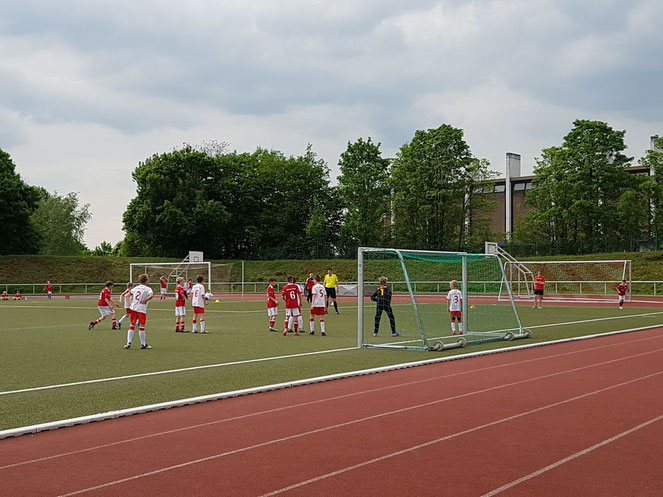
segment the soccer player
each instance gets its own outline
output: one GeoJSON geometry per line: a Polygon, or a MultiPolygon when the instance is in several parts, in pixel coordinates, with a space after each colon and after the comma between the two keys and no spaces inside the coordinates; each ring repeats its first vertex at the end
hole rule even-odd
{"type": "Polygon", "coordinates": [[[197,322],[200,321],[200,333],[208,333],[205,329],[205,317],[206,293],[205,287],[203,283],[204,278],[200,274],[196,279],[198,283],[192,287],[192,305],[194,314],[192,324],[192,333],[197,333],[197,322]]]}
{"type": "Polygon", "coordinates": [[[463,335],[462,312],[462,302],[463,298],[462,293],[457,287],[457,280],[453,280],[449,282],[450,290],[447,295],[447,305],[450,316],[452,335],[456,335],[456,321],[458,324],[458,330],[460,335],[463,335]]]}
{"type": "Polygon", "coordinates": [[[309,334],[314,335],[315,323],[315,316],[320,316],[320,327],[322,336],[326,336],[325,321],[324,317],[325,313],[326,299],[326,291],[324,287],[320,282],[320,275],[312,275],[314,283],[310,291],[311,298],[310,321],[310,329],[309,334]]]}
{"type": "Polygon", "coordinates": [[[374,330],[373,337],[378,337],[381,318],[383,312],[386,312],[390,322],[392,337],[396,337],[400,336],[400,333],[396,331],[395,318],[391,307],[392,291],[387,285],[387,278],[383,276],[379,278],[379,286],[371,297],[372,301],[376,302],[376,313],[374,321],[374,330]]]}
{"type": "Polygon", "coordinates": [[[12,300],[16,301],[17,300],[19,301],[23,299],[22,295],[20,291],[21,290],[17,290],[15,294],[12,299],[12,300]]]}
{"type": "Polygon", "coordinates": [[[627,280],[623,280],[616,286],[617,294],[618,292],[619,304],[619,309],[623,311],[623,306],[625,301],[625,297],[628,290],[628,285],[626,281],[627,280]]]}
{"type": "Polygon", "coordinates": [[[286,321],[286,328],[283,333],[284,337],[290,331],[294,331],[294,335],[298,336],[298,330],[303,327],[303,319],[301,315],[301,289],[296,283],[295,277],[288,275],[287,280],[288,284],[285,285],[282,290],[282,297],[285,301],[286,321]]]}
{"type": "Polygon", "coordinates": [[[49,280],[46,284],[44,288],[47,292],[47,297],[50,301],[52,298],[53,286],[49,280]]]}
{"type": "Polygon", "coordinates": [[[546,282],[545,278],[542,273],[540,269],[534,279],[534,302],[533,309],[542,309],[542,301],[543,299],[545,282],[546,282]]]}
{"type": "Polygon", "coordinates": [[[130,307],[131,305],[131,291],[133,287],[133,283],[129,282],[126,287],[125,291],[121,294],[119,300],[121,305],[123,305],[125,309],[125,314],[119,319],[118,324],[118,329],[121,329],[122,325],[126,319],[131,317],[131,311],[130,307]]]}
{"type": "Polygon", "coordinates": [[[131,291],[131,320],[127,335],[127,342],[123,348],[130,350],[134,334],[136,323],[139,327],[139,337],[141,345],[141,349],[151,349],[151,346],[146,343],[146,319],[147,305],[150,300],[154,298],[154,294],[152,290],[149,286],[149,278],[147,274],[141,274],[139,277],[140,284],[136,285],[131,291]]]}
{"type": "Polygon", "coordinates": [[[166,300],[167,290],[167,280],[165,276],[161,276],[160,279],[160,301],[165,300],[166,300]]]}
{"type": "Polygon", "coordinates": [[[338,281],[338,277],[334,274],[331,267],[327,269],[327,274],[325,275],[324,282],[325,289],[327,293],[326,309],[326,314],[328,314],[329,300],[330,299],[332,300],[336,313],[339,314],[338,308],[336,300],[336,289],[338,281]]]}
{"type": "Polygon", "coordinates": [[[192,280],[190,278],[185,285],[185,287],[184,287],[187,297],[187,298],[191,295],[193,286],[192,280]]]}
{"type": "Polygon", "coordinates": [[[315,277],[314,273],[310,273],[309,276],[306,281],[304,289],[304,294],[307,299],[307,303],[312,303],[313,296],[312,291],[313,286],[316,284],[315,277]]]}
{"type": "Polygon", "coordinates": [[[9,300],[9,297],[6,290],[4,290],[1,295],[0,298],[0,300],[7,301],[9,300]]]}
{"type": "Polygon", "coordinates": [[[275,327],[276,320],[278,316],[278,309],[279,303],[276,298],[275,288],[276,282],[276,278],[270,278],[268,287],[267,288],[267,307],[269,322],[269,332],[276,332],[277,330],[275,327]]]}
{"type": "Polygon", "coordinates": [[[98,304],[98,309],[100,313],[100,317],[90,323],[88,329],[91,330],[108,316],[110,315],[112,319],[112,329],[115,330],[119,329],[117,325],[117,321],[115,311],[115,307],[119,306],[112,298],[111,293],[115,283],[111,281],[107,281],[104,288],[99,295],[98,304]]]}
{"type": "Polygon", "coordinates": [[[186,303],[186,294],[184,288],[184,277],[178,277],[176,281],[175,298],[175,314],[176,318],[175,331],[176,332],[186,333],[185,327],[186,303]]]}

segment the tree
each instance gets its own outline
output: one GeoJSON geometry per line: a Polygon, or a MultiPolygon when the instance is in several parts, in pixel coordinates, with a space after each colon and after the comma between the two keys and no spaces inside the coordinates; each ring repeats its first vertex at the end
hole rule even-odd
{"type": "Polygon", "coordinates": [[[643,183],[642,188],[646,191],[650,202],[651,212],[649,230],[649,235],[657,240],[663,238],[663,151],[663,137],[657,138],[658,150],[648,150],[646,155],[639,160],[639,164],[649,168],[650,174],[643,183]]]}
{"type": "Polygon", "coordinates": [[[375,144],[370,137],[365,142],[362,137],[353,143],[349,142],[338,163],[341,173],[338,179],[338,193],[345,209],[345,214],[341,231],[342,244],[346,255],[353,255],[358,246],[381,246],[388,237],[388,231],[385,225],[385,220],[390,214],[389,160],[383,158],[380,149],[380,143],[375,144]]]}
{"type": "Polygon", "coordinates": [[[89,212],[89,204],[79,205],[78,194],[70,193],[64,196],[60,196],[56,193],[50,194],[44,191],[37,207],[31,218],[32,222],[40,236],[40,246],[39,253],[47,255],[77,255],[82,253],[85,249],[83,238],[85,227],[91,216],[89,212]]]}
{"type": "Polygon", "coordinates": [[[625,131],[615,131],[606,123],[600,121],[576,120],[573,128],[565,137],[562,145],[544,149],[535,169],[536,175],[526,199],[536,209],[529,212],[517,233],[517,237],[547,242],[563,247],[576,247],[581,242],[588,250],[600,250],[608,238],[619,232],[620,217],[618,213],[621,198],[626,191],[638,186],[625,170],[632,159],[622,153],[626,148],[624,141],[625,131]]]}
{"type": "Polygon", "coordinates": [[[111,243],[106,241],[102,241],[101,244],[96,247],[92,250],[87,250],[87,255],[98,256],[102,256],[106,257],[118,255],[111,243]]]}
{"type": "Polygon", "coordinates": [[[30,221],[30,217],[37,207],[39,199],[39,193],[37,189],[26,184],[16,172],[16,167],[8,153],[0,149],[0,212],[2,212],[2,230],[3,238],[0,247],[0,254],[17,254],[34,253],[38,252],[39,235],[30,221]]]}
{"type": "Polygon", "coordinates": [[[462,130],[445,124],[435,129],[417,130],[411,142],[402,146],[395,159],[390,183],[393,193],[393,208],[395,219],[393,227],[395,244],[423,249],[445,250],[462,248],[464,243],[466,218],[468,211],[465,197],[468,191],[468,187],[473,181],[472,174],[473,158],[469,147],[464,139],[462,130]]]}

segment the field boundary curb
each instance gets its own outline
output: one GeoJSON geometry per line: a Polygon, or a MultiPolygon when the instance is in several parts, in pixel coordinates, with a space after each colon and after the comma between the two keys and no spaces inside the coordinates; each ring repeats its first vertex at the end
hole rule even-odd
{"type": "Polygon", "coordinates": [[[135,407],[38,424],[4,430],[0,431],[0,440],[7,438],[53,430],[144,413],[254,394],[348,378],[398,370],[490,355],[525,350],[553,345],[639,332],[663,327],[663,325],[652,325],[570,338],[474,352],[446,357],[436,358],[377,367],[309,378],[218,393],[135,407]]]}

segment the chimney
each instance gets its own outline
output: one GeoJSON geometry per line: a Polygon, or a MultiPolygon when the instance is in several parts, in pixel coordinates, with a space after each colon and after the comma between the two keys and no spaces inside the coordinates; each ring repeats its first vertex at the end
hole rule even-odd
{"type": "Polygon", "coordinates": [[[513,218],[512,209],[512,196],[511,179],[521,177],[521,158],[520,154],[510,153],[506,153],[505,201],[505,218],[505,230],[507,239],[511,238],[511,236],[513,229],[512,222],[513,218]]]}

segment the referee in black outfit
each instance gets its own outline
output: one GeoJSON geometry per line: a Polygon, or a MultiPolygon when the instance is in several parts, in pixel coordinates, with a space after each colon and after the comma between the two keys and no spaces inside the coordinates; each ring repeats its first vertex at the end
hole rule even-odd
{"type": "Polygon", "coordinates": [[[381,317],[383,310],[387,315],[389,317],[392,335],[394,337],[401,336],[396,330],[395,319],[391,305],[392,291],[387,285],[387,278],[383,276],[378,279],[380,284],[380,285],[371,297],[371,300],[377,303],[376,307],[375,324],[373,337],[377,337],[378,336],[381,317]]]}

